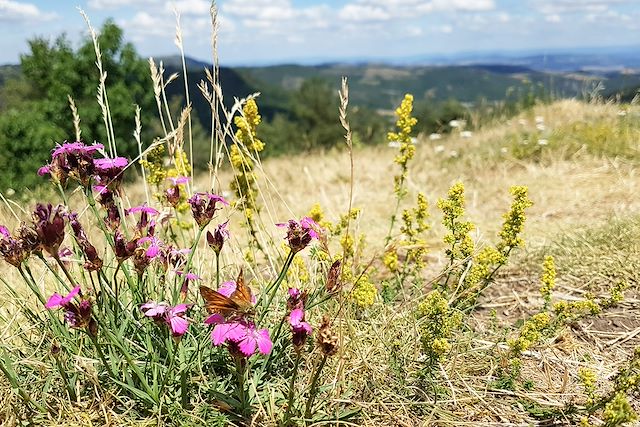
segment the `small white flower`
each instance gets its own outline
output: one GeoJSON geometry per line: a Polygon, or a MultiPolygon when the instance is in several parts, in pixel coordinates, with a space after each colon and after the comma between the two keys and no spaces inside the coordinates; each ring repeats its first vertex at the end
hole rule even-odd
{"type": "Polygon", "coordinates": [[[538,141],[538,145],[543,146],[549,145],[548,144],[548,140],[546,139],[539,139],[538,141]]]}
{"type": "Polygon", "coordinates": [[[544,131],[546,128],[546,126],[542,123],[540,123],[536,125],[536,129],[540,131],[544,131]]]}
{"type": "Polygon", "coordinates": [[[452,128],[457,128],[461,127],[461,124],[459,120],[452,120],[449,122],[449,126],[452,128]]]}
{"type": "Polygon", "coordinates": [[[544,117],[542,116],[536,116],[535,119],[536,124],[540,124],[544,123],[544,117]]]}
{"type": "Polygon", "coordinates": [[[508,151],[507,147],[502,147],[500,151],[501,151],[502,154],[507,154],[508,152],[508,151]]]}
{"type": "Polygon", "coordinates": [[[461,137],[464,138],[471,138],[473,135],[471,131],[461,131],[460,134],[461,137]]]}
{"type": "Polygon", "coordinates": [[[437,153],[441,153],[445,151],[445,149],[444,145],[439,145],[435,147],[434,148],[434,152],[437,153]]]}
{"type": "Polygon", "coordinates": [[[451,150],[449,154],[450,159],[451,158],[455,158],[458,157],[458,152],[455,150],[451,150]]]}
{"type": "Polygon", "coordinates": [[[432,133],[429,135],[429,139],[432,140],[440,140],[442,136],[441,134],[437,133],[432,133]]]}

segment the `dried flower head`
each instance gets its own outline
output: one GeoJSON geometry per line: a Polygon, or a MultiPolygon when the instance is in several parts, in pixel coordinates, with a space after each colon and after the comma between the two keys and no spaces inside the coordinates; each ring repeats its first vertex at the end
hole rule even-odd
{"type": "Polygon", "coordinates": [[[338,292],[341,288],[342,284],[341,282],[342,260],[338,259],[332,263],[328,273],[327,279],[325,283],[325,288],[328,293],[334,293],[338,292]]]}
{"type": "Polygon", "coordinates": [[[324,354],[327,356],[332,356],[336,354],[338,350],[338,336],[331,330],[330,319],[326,316],[324,316],[321,324],[318,330],[316,337],[316,341],[322,352],[324,354]]]}

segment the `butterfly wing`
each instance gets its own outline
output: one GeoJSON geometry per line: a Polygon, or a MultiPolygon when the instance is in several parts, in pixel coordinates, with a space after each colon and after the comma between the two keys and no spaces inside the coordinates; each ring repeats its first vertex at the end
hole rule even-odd
{"type": "Polygon", "coordinates": [[[241,311],[241,307],[231,298],[227,297],[212,289],[205,286],[200,286],[200,292],[205,302],[205,307],[209,313],[219,313],[225,317],[227,317],[240,311],[241,311]]]}
{"type": "Polygon", "coordinates": [[[253,297],[252,292],[249,286],[245,283],[242,268],[239,273],[238,277],[236,281],[236,290],[230,295],[230,299],[238,306],[243,313],[247,314],[251,314],[253,311],[253,297]]]}

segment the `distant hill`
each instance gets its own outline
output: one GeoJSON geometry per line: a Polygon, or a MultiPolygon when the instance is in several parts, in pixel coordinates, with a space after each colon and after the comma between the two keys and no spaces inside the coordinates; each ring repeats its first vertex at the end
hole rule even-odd
{"type": "MultiPolygon", "coordinates": [[[[310,66],[290,64],[254,67],[220,67],[220,77],[226,106],[232,106],[235,97],[242,98],[259,91],[261,113],[268,119],[278,112],[286,112],[289,107],[290,96],[306,79],[315,78],[323,79],[338,90],[342,76],[349,77],[351,105],[362,106],[377,110],[392,110],[405,93],[412,93],[417,100],[441,101],[452,99],[471,104],[480,100],[497,101],[505,99],[507,93],[524,93],[533,87],[539,94],[541,90],[557,98],[578,97],[590,92],[601,82],[607,97],[623,92],[626,99],[640,86],[640,74],[629,70],[590,71],[577,69],[560,72],[541,71],[535,68],[540,58],[533,56],[526,60],[519,58],[520,64],[514,59],[509,63],[481,63],[466,65],[396,65],[365,63],[361,64],[348,64],[334,63],[310,66]]],[[[200,121],[207,127],[210,122],[210,109],[196,87],[199,82],[206,79],[204,68],[212,65],[190,58],[186,58],[191,99],[200,121]]],[[[175,72],[179,73],[180,78],[167,88],[168,96],[183,96],[182,64],[179,56],[155,58],[157,62],[163,61],[168,75],[175,72]]],[[[0,66],[0,86],[8,78],[18,75],[21,69],[18,65],[0,66]]],[[[553,69],[560,61],[547,56],[544,62],[553,69]]],[[[572,62],[572,58],[564,57],[563,67],[572,62]]]]}

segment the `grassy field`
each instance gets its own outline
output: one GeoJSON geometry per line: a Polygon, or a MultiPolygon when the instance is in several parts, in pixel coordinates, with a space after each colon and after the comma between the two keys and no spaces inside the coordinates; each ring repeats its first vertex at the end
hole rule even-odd
{"type": "MultiPolygon", "coordinates": [[[[591,394],[605,396],[614,388],[614,376],[625,366],[640,342],[640,201],[636,190],[639,184],[640,109],[635,106],[562,101],[537,107],[507,121],[488,125],[468,136],[459,132],[435,141],[424,135],[417,138],[415,156],[409,163],[403,207],[410,206],[418,191],[426,193],[432,227],[426,234],[427,266],[388,302],[379,293],[372,305],[365,308],[347,302],[328,307],[341,342],[338,355],[327,360],[317,398],[325,417],[307,425],[425,426],[430,425],[530,425],[577,424],[582,416],[591,425],[616,425],[603,407],[581,414],[590,396],[578,371],[587,367],[597,378],[591,394]],[[528,211],[523,236],[525,243],[482,293],[473,310],[465,312],[464,321],[447,335],[451,349],[425,375],[424,322],[416,313],[448,261],[438,201],[456,181],[464,184],[467,206],[466,218],[476,225],[471,235],[478,249],[498,242],[498,234],[511,202],[510,185],[527,185],[533,205],[528,211]],[[521,370],[512,379],[505,375],[514,356],[510,339],[519,338],[526,324],[545,304],[540,292],[543,259],[552,254],[557,272],[552,302],[606,301],[616,283],[627,283],[623,299],[594,313],[576,316],[536,339],[518,355],[521,370]]],[[[47,356],[50,333],[44,334],[25,315],[24,307],[42,311],[34,295],[21,282],[16,270],[4,263],[1,271],[7,287],[0,292],[0,336],[5,360],[11,353],[14,369],[43,378],[21,386],[35,397],[44,386],[48,414],[27,407],[19,393],[5,377],[0,375],[0,420],[4,426],[29,423],[52,425],[279,425],[286,404],[283,400],[293,359],[285,355],[267,383],[254,383],[259,397],[250,417],[242,419],[228,414],[203,393],[185,409],[170,406],[169,416],[138,409],[134,401],[101,380],[100,361],[80,353],[69,356],[84,392],[74,400],[61,392],[60,378],[47,356]],[[34,346],[20,347],[27,336],[34,346]]],[[[224,211],[231,220],[232,237],[223,258],[225,277],[243,265],[255,291],[275,276],[282,230],[273,224],[306,215],[317,202],[329,220],[335,223],[349,209],[351,181],[350,161],[346,145],[329,152],[271,159],[254,166],[262,215],[255,221],[271,256],[246,261],[247,234],[242,228],[243,216],[239,210],[224,211]]],[[[353,207],[362,210],[350,226],[362,246],[354,261],[380,291],[391,276],[381,259],[391,246],[384,244],[394,206],[393,176],[397,174],[397,147],[354,147],[353,207]]],[[[311,349],[297,378],[301,399],[319,363],[318,350],[311,349]]],[[[214,181],[225,196],[233,200],[233,171],[225,166],[214,181]]],[[[135,206],[146,199],[143,182],[127,185],[125,203],[135,206]]],[[[198,252],[193,264],[211,281],[213,257],[198,252]]],[[[36,283],[48,294],[57,289],[44,269],[34,268],[36,283]]],[[[319,283],[296,270],[287,283],[309,289],[319,283]]],[[[324,274],[309,251],[298,256],[312,274],[324,274]]],[[[0,222],[13,230],[18,222],[6,208],[0,222]]],[[[637,388],[630,387],[629,400],[634,411],[640,411],[637,388]]],[[[194,180],[194,189],[206,190],[211,177],[205,175],[194,180]]],[[[69,206],[82,206],[82,192],[71,193],[69,206]]],[[[309,312],[307,320],[316,328],[322,313],[309,312]]],[[[331,254],[341,249],[337,237],[328,242],[331,254]]],[[[344,301],[349,301],[350,291],[345,288],[344,301]]],[[[300,417],[286,422],[304,424],[300,417]]]]}

